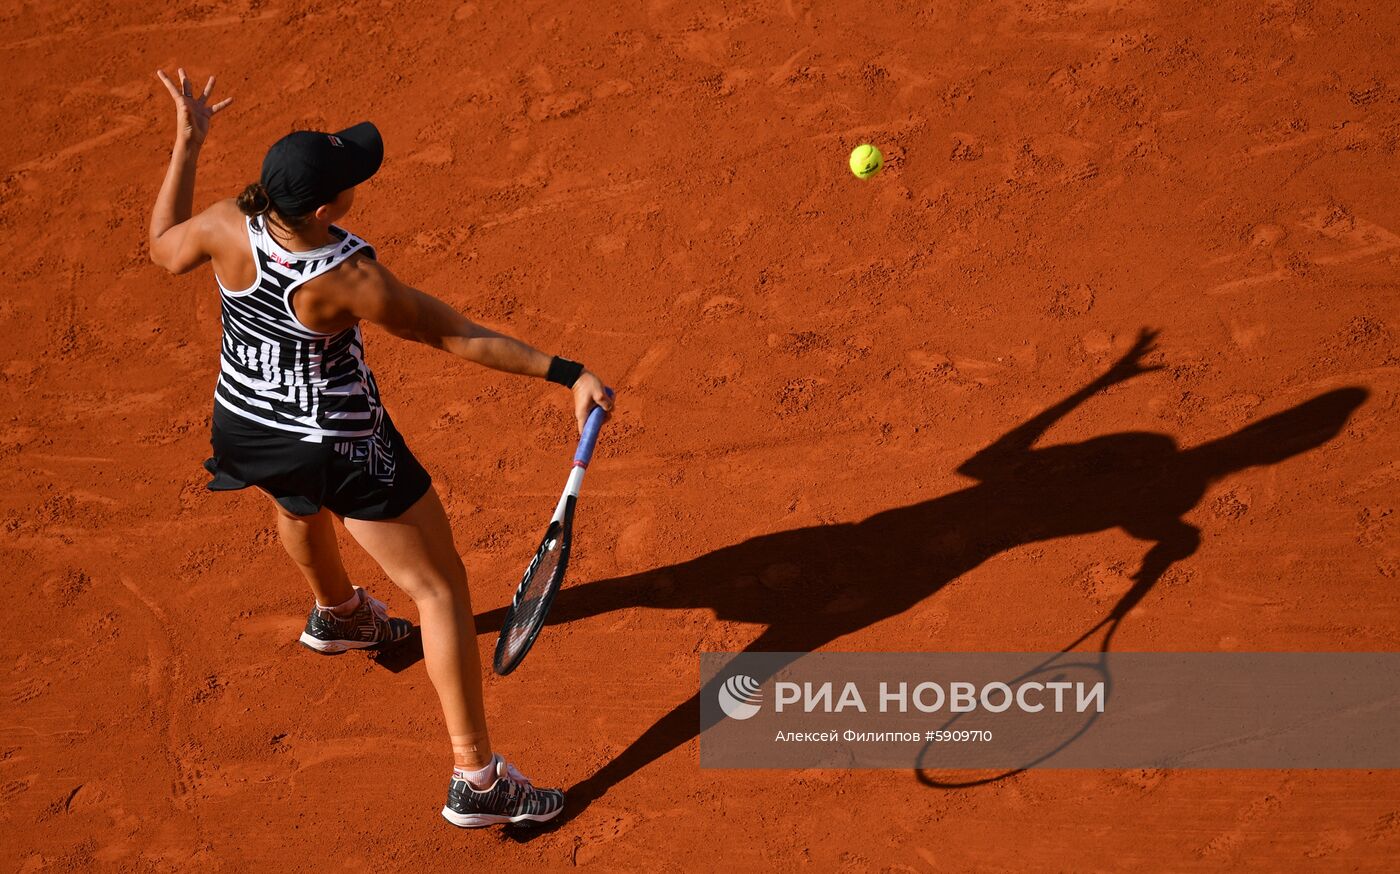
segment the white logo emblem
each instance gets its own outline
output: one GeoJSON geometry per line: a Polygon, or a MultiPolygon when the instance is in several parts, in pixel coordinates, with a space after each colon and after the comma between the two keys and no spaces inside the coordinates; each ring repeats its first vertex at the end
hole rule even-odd
{"type": "Polygon", "coordinates": [[[334,146],[339,147],[343,147],[343,143],[341,139],[334,135],[327,135],[329,140],[334,146]]]}
{"type": "Polygon", "coordinates": [[[726,680],[718,691],[718,702],[725,715],[736,720],[744,720],[750,718],[759,712],[762,699],[759,681],[746,675],[735,675],[726,680]]]}

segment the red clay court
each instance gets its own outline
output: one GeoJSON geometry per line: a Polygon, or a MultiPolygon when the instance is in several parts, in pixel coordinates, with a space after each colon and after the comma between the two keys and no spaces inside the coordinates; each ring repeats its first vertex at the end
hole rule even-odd
{"type": "MultiPolygon", "coordinates": [[[[1158,435],[1183,451],[1301,408],[1320,445],[1241,462],[1195,485],[1139,490],[1128,516],[1166,509],[1201,533],[1125,618],[1112,644],[1123,651],[1394,651],[1400,643],[1400,198],[1400,10],[1389,2],[1008,2],[845,6],[788,0],[724,3],[207,3],[182,8],[81,1],[0,6],[8,135],[0,142],[1,422],[0,554],[9,573],[0,661],[0,870],[511,870],[589,865],[604,870],[1387,870],[1400,855],[1400,775],[1392,771],[1031,771],[967,790],[931,788],[912,771],[701,771],[691,710],[699,653],[748,647],[839,651],[1055,651],[1105,617],[1153,544],[1118,527],[1038,541],[997,513],[1000,500],[1036,501],[1056,519],[1106,475],[1087,449],[1029,495],[1006,465],[968,465],[1026,421],[1091,384],[1148,328],[1160,331],[1149,372],[1080,399],[1034,445],[1133,445],[1131,436],[1158,435]],[[321,660],[296,645],[309,593],[278,543],[265,498],[204,490],[220,324],[213,276],[169,277],[148,261],[145,227],[170,147],[174,111],[153,71],[181,64],[235,98],[204,146],[196,207],[241,191],[272,141],[296,127],[333,130],[369,117],[384,131],[388,157],[347,221],[404,278],[482,322],[586,362],[620,391],[580,506],[572,568],[552,624],[518,673],[486,681],[493,736],[541,781],[574,789],[564,823],[535,833],[455,831],[437,815],[451,760],[422,662],[354,654],[321,660]],[[885,172],[857,181],[845,159],[863,141],[885,151],[885,172]],[[900,565],[888,550],[916,542],[948,560],[933,570],[900,565]],[[879,514],[888,540],[849,544],[843,525],[879,514]],[[975,514],[947,500],[981,483],[975,514]]],[[[367,328],[368,355],[395,421],[437,481],[472,578],[483,655],[558,492],[575,437],[571,410],[553,386],[492,373],[367,328]]],[[[412,605],[347,541],[352,577],[412,619],[412,605]]]]}

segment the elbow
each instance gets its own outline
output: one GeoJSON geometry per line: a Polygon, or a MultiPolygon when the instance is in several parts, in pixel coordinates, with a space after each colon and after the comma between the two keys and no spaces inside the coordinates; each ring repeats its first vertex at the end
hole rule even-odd
{"type": "Polygon", "coordinates": [[[436,334],[427,334],[419,332],[413,335],[410,339],[418,343],[437,350],[451,352],[452,348],[450,344],[449,338],[436,334]]]}
{"type": "Polygon", "coordinates": [[[410,326],[379,323],[386,331],[397,338],[412,342],[422,343],[426,345],[432,345],[429,339],[410,326]]]}
{"type": "Polygon", "coordinates": [[[991,456],[984,450],[965,461],[956,468],[956,473],[967,478],[981,481],[991,478],[999,465],[998,459],[991,456]]]}
{"type": "Polygon", "coordinates": [[[149,240],[148,252],[150,261],[157,266],[172,274],[177,274],[181,271],[176,270],[175,266],[159,244],[158,238],[149,240]]]}
{"type": "Polygon", "coordinates": [[[172,275],[183,275],[198,265],[183,263],[170,255],[161,251],[153,245],[150,251],[150,261],[172,275]]]}

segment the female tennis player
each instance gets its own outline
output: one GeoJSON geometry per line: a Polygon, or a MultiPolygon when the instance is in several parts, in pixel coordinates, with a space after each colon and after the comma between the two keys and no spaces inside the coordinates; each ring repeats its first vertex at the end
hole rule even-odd
{"type": "Polygon", "coordinates": [[[214,77],[197,93],[181,68],[177,83],[158,71],[178,110],[175,146],[151,218],[149,240],[152,261],[176,275],[211,262],[222,301],[221,371],[215,388],[209,489],[259,488],[273,499],[281,541],[316,597],[300,642],[328,655],[398,641],[412,630],[408,620],[389,617],[386,605],[349,581],[337,548],[333,515],[418,607],[426,666],[444,712],[455,763],[443,816],[463,828],[553,818],[565,803],[560,790],[537,788],[491,747],[485,716],[474,620],[465,571],[431,478],[414,457],[384,408],[364,354],[360,323],[368,320],[393,333],[497,370],[543,378],[570,387],[579,428],[595,405],[612,409],[601,380],[582,366],[478,326],[438,299],[402,283],[377,259],[373,247],[336,225],[352,208],[356,187],[377,172],[384,154],[380,133],[367,121],[333,134],[298,130],[281,139],[265,154],[260,181],[192,216],[197,158],[213,117],[232,101],[210,102],[214,77]]]}

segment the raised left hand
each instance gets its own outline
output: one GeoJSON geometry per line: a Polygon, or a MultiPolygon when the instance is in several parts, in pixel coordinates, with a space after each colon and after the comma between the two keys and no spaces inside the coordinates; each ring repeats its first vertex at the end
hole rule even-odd
{"type": "Polygon", "coordinates": [[[232,98],[227,98],[210,106],[208,102],[215,83],[215,76],[209,78],[200,96],[195,97],[192,84],[182,67],[177,72],[179,83],[178,87],[162,69],[155,74],[165,86],[176,103],[177,113],[177,136],[196,146],[202,145],[208,133],[212,117],[232,103],[232,98]]]}

